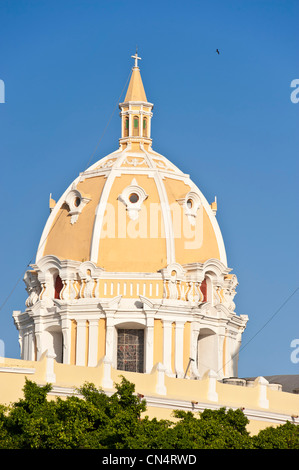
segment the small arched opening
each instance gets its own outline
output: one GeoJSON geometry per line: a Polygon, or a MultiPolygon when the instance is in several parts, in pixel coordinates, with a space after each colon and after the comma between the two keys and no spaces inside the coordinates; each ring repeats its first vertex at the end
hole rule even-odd
{"type": "Polygon", "coordinates": [[[134,116],[133,119],[133,136],[139,136],[139,118],[138,116],[134,116]]]}
{"type": "Polygon", "coordinates": [[[148,127],[147,118],[145,118],[147,117],[143,118],[143,137],[147,137],[148,135],[148,129],[147,131],[148,127]]]}
{"type": "Polygon", "coordinates": [[[202,282],[200,288],[201,291],[203,295],[203,302],[210,302],[213,306],[213,284],[211,276],[208,274],[206,274],[205,278],[202,282]]]}
{"type": "Polygon", "coordinates": [[[124,122],[124,137],[128,137],[129,135],[129,117],[125,117],[124,122]]]}
{"type": "Polygon", "coordinates": [[[197,350],[197,368],[201,376],[207,371],[211,369],[217,372],[218,366],[218,347],[217,336],[215,332],[208,328],[201,329],[198,337],[197,350]]]}
{"type": "Polygon", "coordinates": [[[61,328],[58,326],[53,326],[48,328],[44,331],[43,338],[43,351],[48,350],[53,352],[56,356],[55,358],[56,362],[61,363],[63,362],[63,336],[61,328]]]}
{"type": "Polygon", "coordinates": [[[60,293],[63,287],[63,284],[61,279],[59,275],[59,273],[54,279],[54,298],[56,299],[60,299],[60,293]]]}

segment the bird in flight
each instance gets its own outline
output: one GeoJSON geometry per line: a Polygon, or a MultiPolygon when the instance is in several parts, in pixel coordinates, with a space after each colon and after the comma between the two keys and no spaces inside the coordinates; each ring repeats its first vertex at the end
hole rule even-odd
{"type": "Polygon", "coordinates": [[[218,55],[220,54],[219,49],[217,47],[216,51],[218,55]]]}

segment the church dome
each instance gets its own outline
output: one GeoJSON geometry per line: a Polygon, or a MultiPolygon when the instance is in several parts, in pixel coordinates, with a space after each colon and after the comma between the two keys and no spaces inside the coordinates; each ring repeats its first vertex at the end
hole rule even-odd
{"type": "Polygon", "coordinates": [[[138,66],[134,67],[124,103],[120,103],[122,127],[122,133],[117,150],[94,164],[80,175],[67,189],[52,210],[43,232],[38,250],[37,261],[47,255],[53,255],[61,259],[67,259],[81,262],[89,260],[106,271],[113,272],[156,272],[173,263],[183,265],[191,263],[203,263],[211,258],[219,260],[226,266],[226,256],[222,236],[215,216],[216,210],[216,202],[209,204],[201,192],[187,175],[181,171],[165,157],[153,150],[150,135],[150,124],[153,105],[147,101],[138,66]]]}
{"type": "Polygon", "coordinates": [[[54,354],[57,362],[79,366],[95,366],[102,360],[110,363],[115,369],[135,372],[150,373],[159,363],[169,376],[199,378],[212,368],[220,376],[237,376],[237,354],[248,317],[236,315],[234,299],[237,279],[228,266],[222,236],[216,219],[217,201],[210,204],[192,180],[165,157],[153,150],[151,135],[152,103],[148,102],[137,62],[137,53],[124,103],[120,103],[121,133],[118,149],[92,165],[75,179],[56,203],[50,198],[50,215],[42,234],[35,262],[24,276],[28,295],[25,312],[17,311],[12,315],[19,332],[22,359],[39,360],[48,349],[54,354]]]}

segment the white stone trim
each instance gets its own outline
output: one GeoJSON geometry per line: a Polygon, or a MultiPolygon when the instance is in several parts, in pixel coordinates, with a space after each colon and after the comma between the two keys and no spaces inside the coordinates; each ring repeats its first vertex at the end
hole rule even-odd
{"type": "Polygon", "coordinates": [[[31,368],[15,367],[10,366],[4,367],[6,366],[1,366],[0,369],[0,373],[6,373],[21,374],[28,375],[35,374],[36,371],[35,368],[31,368]]]}
{"type": "Polygon", "coordinates": [[[167,320],[163,319],[163,366],[164,364],[166,374],[170,376],[174,376],[172,369],[172,320],[167,320]]]}
{"type": "Polygon", "coordinates": [[[86,320],[84,319],[80,319],[76,318],[77,324],[77,328],[76,349],[76,365],[79,366],[85,366],[86,348],[86,320]]]}
{"type": "Polygon", "coordinates": [[[195,226],[196,222],[197,213],[200,207],[201,203],[199,195],[194,191],[189,191],[184,198],[178,199],[177,201],[183,208],[185,214],[188,218],[189,221],[192,226],[195,226]],[[192,202],[192,206],[188,208],[188,201],[191,200],[192,202]]]}
{"type": "MultiPolygon", "coordinates": [[[[159,377],[156,392],[161,396],[157,397],[149,395],[143,395],[148,407],[160,408],[174,410],[180,410],[196,412],[202,412],[206,409],[217,410],[227,405],[218,402],[217,404],[212,402],[197,401],[197,397],[194,397],[194,401],[174,399],[167,397],[162,397],[167,393],[163,383],[163,376],[165,372],[163,365],[160,365],[159,373],[163,374],[159,377]]],[[[289,421],[299,425],[299,417],[292,418],[292,416],[288,414],[249,408],[243,408],[242,411],[249,420],[254,421],[259,421],[268,422],[272,425],[279,425],[284,424],[289,421]]],[[[72,387],[64,387],[53,385],[51,391],[47,394],[54,396],[61,396],[65,397],[74,395],[82,398],[76,388],[72,387]]],[[[231,409],[236,410],[242,406],[240,403],[240,407],[233,406],[229,406],[231,409]]],[[[109,396],[114,392],[103,390],[109,396]]]]}
{"type": "Polygon", "coordinates": [[[115,170],[111,170],[108,176],[105,184],[97,207],[92,235],[90,253],[90,260],[96,264],[98,261],[99,247],[102,227],[104,216],[109,195],[116,176],[115,170]]]}
{"type": "Polygon", "coordinates": [[[98,343],[98,333],[99,319],[90,319],[89,322],[89,334],[88,355],[88,366],[90,367],[94,367],[97,365],[98,343]]]}
{"type": "Polygon", "coordinates": [[[175,324],[175,370],[177,378],[183,378],[184,376],[183,358],[184,354],[183,355],[184,339],[184,329],[185,321],[176,321],[175,324]]]}
{"type": "Polygon", "coordinates": [[[148,197],[148,196],[142,187],[138,185],[138,183],[134,177],[130,185],[126,187],[118,197],[118,198],[126,207],[126,209],[131,220],[137,220],[140,211],[143,203],[148,197]],[[138,199],[134,204],[130,200],[130,195],[133,193],[137,194],[138,199]]]}
{"type": "MultiPolygon", "coordinates": [[[[171,213],[169,203],[165,186],[163,182],[160,174],[160,170],[156,168],[154,174],[154,178],[158,192],[160,200],[161,209],[164,223],[164,227],[166,242],[167,260],[167,264],[174,263],[175,261],[175,250],[174,233],[171,213]]],[[[152,166],[153,164],[152,158],[149,153],[143,148],[141,148],[151,162],[152,166]]]]}

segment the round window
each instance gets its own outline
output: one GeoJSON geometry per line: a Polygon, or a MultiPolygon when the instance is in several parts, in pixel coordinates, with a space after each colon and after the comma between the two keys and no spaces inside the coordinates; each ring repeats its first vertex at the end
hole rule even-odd
{"type": "Polygon", "coordinates": [[[139,199],[139,197],[136,193],[132,193],[131,195],[130,193],[129,200],[132,203],[137,203],[139,199]]]}

